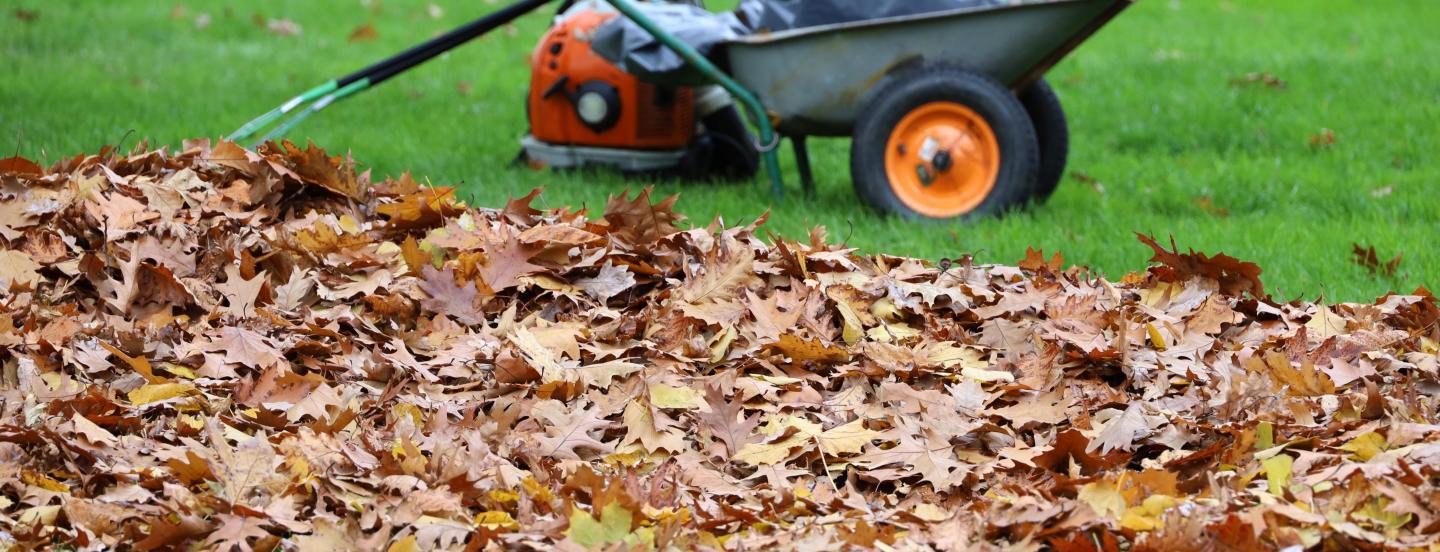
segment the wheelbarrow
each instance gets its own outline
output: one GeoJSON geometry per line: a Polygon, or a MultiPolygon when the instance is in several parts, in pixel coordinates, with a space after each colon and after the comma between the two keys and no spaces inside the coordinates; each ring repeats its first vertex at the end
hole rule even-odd
{"type": "MultiPolygon", "coordinates": [[[[1068,131],[1061,103],[1041,77],[1049,69],[1134,0],[1050,0],[877,19],[746,36],[721,45],[713,55],[723,69],[654,23],[629,0],[604,0],[677,53],[705,77],[726,89],[746,108],[759,131],[757,147],[777,199],[784,191],[777,150],[783,136],[791,137],[803,187],[809,193],[814,187],[806,136],[852,136],[851,174],[857,194],[880,211],[912,218],[951,219],[997,214],[1049,196],[1061,179],[1068,149],[1068,131]]],[[[250,138],[269,128],[259,142],[283,136],[306,118],[343,99],[354,96],[548,4],[549,0],[519,0],[490,14],[363,69],[312,88],[243,125],[227,137],[231,142],[250,138]]]]}
{"type": "Polygon", "coordinates": [[[803,187],[808,194],[814,187],[806,136],[851,136],[851,178],[858,196],[881,212],[919,219],[967,218],[999,214],[1048,197],[1062,179],[1068,150],[1068,128],[1060,101],[1042,78],[1045,73],[1134,0],[1056,0],[957,10],[819,26],[743,37],[721,45],[709,60],[649,20],[630,0],[606,1],[676,52],[703,75],[728,90],[749,112],[758,129],[758,147],[774,194],[784,195],[777,149],[783,137],[790,137],[803,187]]]}

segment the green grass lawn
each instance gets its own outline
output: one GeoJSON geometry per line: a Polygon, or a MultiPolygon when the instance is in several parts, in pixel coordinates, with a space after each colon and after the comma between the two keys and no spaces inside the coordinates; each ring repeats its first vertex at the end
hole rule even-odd
{"type": "MultiPolygon", "coordinates": [[[[979,261],[1015,263],[1029,246],[1063,252],[1068,263],[1089,265],[1115,278],[1144,266],[1148,250],[1132,237],[1135,231],[1174,236],[1180,246],[1259,262],[1267,284],[1281,296],[1365,301],[1391,290],[1440,285],[1440,204],[1435,185],[1440,173],[1440,42],[1432,38],[1440,20],[1440,3],[1414,0],[1270,0],[1258,1],[1142,0],[1049,74],[1070,112],[1073,135],[1071,174],[1051,203],[1016,216],[968,225],[911,224],[870,214],[853,195],[848,174],[848,140],[813,140],[819,191],[812,199],[795,194],[775,205],[763,182],[724,186],[662,184],[661,193],[682,193],[680,209],[698,224],[720,215],[730,224],[745,222],[770,209],[772,231],[797,237],[814,224],[827,226],[833,239],[872,251],[937,258],[974,253],[979,261]],[[1375,247],[1383,257],[1404,255],[1397,276],[1373,276],[1350,260],[1352,243],[1375,247]],[[1249,73],[1273,73],[1286,87],[1231,84],[1249,73]],[[1334,145],[1311,144],[1324,128],[1333,133],[1334,145]]],[[[0,13],[0,151],[50,160],[124,139],[176,144],[185,137],[220,135],[305,88],[357,68],[499,6],[497,1],[435,1],[444,13],[434,18],[426,0],[349,0],[290,2],[277,0],[85,1],[13,0],[0,13]],[[286,37],[266,30],[265,19],[292,19],[302,32],[286,37]],[[368,21],[379,31],[376,40],[350,43],[346,36],[368,21]]],[[[306,122],[291,138],[313,140],[334,152],[348,150],[381,175],[410,170],[439,184],[458,184],[484,206],[543,185],[545,205],[598,206],[628,184],[612,174],[559,174],[507,168],[525,126],[522,98],[528,83],[527,55],[548,20],[533,14],[505,31],[495,33],[306,122]]]]}

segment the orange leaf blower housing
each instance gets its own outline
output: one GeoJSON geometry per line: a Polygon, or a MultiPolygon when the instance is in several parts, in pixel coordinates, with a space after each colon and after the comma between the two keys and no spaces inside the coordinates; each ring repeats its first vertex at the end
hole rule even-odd
{"type": "Polygon", "coordinates": [[[585,10],[569,14],[545,35],[532,55],[532,73],[529,99],[529,120],[533,137],[542,142],[575,146],[653,150],[681,150],[691,143],[696,130],[694,92],[689,88],[663,88],[642,82],[591,51],[589,38],[596,28],[617,14],[585,10]]]}
{"type": "Polygon", "coordinates": [[[728,94],[718,86],[695,88],[663,86],[644,82],[593,52],[590,39],[600,26],[618,15],[598,2],[568,3],[531,56],[532,73],[527,108],[531,132],[522,139],[523,157],[536,167],[572,168],[590,165],[608,166],[629,173],[672,175],[690,179],[749,179],[759,167],[753,137],[728,94]]]}

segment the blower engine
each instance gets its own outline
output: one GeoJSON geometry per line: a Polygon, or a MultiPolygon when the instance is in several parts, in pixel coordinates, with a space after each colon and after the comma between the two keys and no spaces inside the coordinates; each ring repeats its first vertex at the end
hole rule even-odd
{"type": "Polygon", "coordinates": [[[665,175],[698,180],[748,178],[757,171],[759,160],[751,135],[728,93],[718,86],[698,87],[668,87],[643,82],[591,51],[590,37],[599,26],[618,15],[604,3],[583,1],[562,8],[550,30],[542,38],[531,56],[532,72],[527,105],[530,133],[522,138],[522,157],[533,166],[565,169],[598,166],[611,167],[628,174],[665,175]]]}

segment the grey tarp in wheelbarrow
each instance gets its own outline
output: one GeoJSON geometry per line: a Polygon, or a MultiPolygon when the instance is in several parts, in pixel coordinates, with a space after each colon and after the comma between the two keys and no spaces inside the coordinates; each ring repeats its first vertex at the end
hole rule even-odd
{"type": "MultiPolygon", "coordinates": [[[[678,3],[651,3],[637,4],[654,22],[704,55],[709,55],[717,45],[745,36],[826,25],[939,12],[949,10],[1004,5],[1018,0],[744,0],[735,12],[712,13],[693,5],[678,3]]],[[[671,84],[700,84],[706,82],[704,76],[690,69],[681,57],[631,20],[623,17],[614,19],[597,30],[592,40],[592,48],[599,54],[629,72],[652,82],[671,84]]]]}

